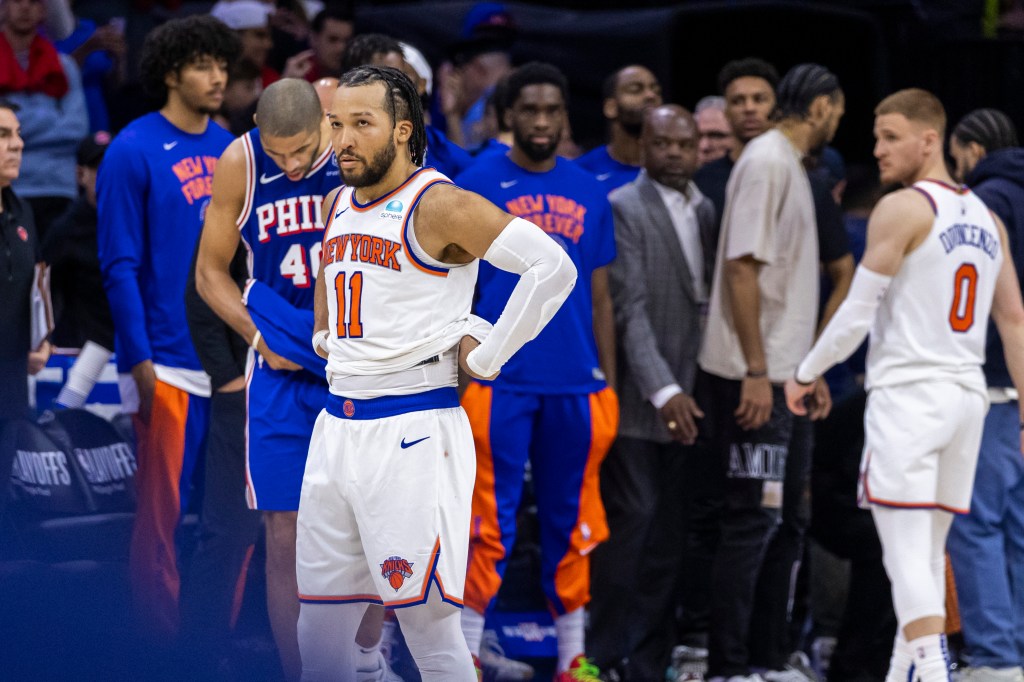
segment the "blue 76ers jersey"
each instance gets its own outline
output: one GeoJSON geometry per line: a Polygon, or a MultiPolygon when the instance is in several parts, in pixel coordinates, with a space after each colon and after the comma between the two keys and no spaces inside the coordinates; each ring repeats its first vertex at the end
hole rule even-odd
{"type": "Polygon", "coordinates": [[[242,137],[247,158],[245,203],[237,222],[241,237],[248,250],[250,276],[269,286],[296,308],[313,310],[314,282],[319,269],[324,223],[321,213],[323,198],[341,184],[337,164],[330,146],[318,157],[305,177],[298,181],[291,181],[262,148],[258,129],[254,129],[242,137]]]}

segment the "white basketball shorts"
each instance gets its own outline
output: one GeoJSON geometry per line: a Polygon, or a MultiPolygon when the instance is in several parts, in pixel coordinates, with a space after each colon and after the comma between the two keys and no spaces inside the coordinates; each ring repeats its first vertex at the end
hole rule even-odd
{"type": "Polygon", "coordinates": [[[315,603],[375,602],[394,609],[424,603],[432,589],[437,589],[444,600],[461,607],[467,569],[471,505],[476,463],[471,429],[454,388],[443,388],[412,395],[358,400],[332,395],[314,427],[302,485],[297,524],[297,576],[300,601],[315,603]]]}
{"type": "Polygon", "coordinates": [[[916,382],[872,389],[869,394],[865,417],[865,449],[862,457],[859,496],[862,506],[874,504],[899,508],[937,508],[956,513],[968,513],[988,401],[985,395],[952,382],[916,382]]]}

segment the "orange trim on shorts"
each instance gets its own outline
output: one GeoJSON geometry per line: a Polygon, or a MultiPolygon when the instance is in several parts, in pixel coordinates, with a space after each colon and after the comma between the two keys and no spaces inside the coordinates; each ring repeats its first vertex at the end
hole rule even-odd
{"type": "Polygon", "coordinates": [[[436,539],[428,561],[428,567],[421,586],[420,593],[417,597],[402,600],[390,601],[385,601],[383,605],[387,608],[398,608],[420,604],[426,601],[428,594],[430,584],[434,577],[440,552],[440,537],[436,539]]]}
{"type": "Polygon", "coordinates": [[[383,603],[379,595],[373,594],[364,594],[333,596],[311,595],[305,595],[298,592],[298,598],[300,602],[307,603],[334,604],[357,603],[367,603],[381,604],[383,603]]]}
{"type": "Polygon", "coordinates": [[[590,552],[608,538],[609,532],[600,493],[599,478],[600,468],[616,436],[619,419],[618,398],[610,387],[589,395],[591,425],[591,442],[579,497],[577,523],[572,532],[568,550],[556,567],[553,583],[562,605],[552,605],[556,615],[573,611],[586,605],[590,600],[590,552]]]}
{"type": "Polygon", "coordinates": [[[867,460],[862,475],[862,484],[865,497],[869,503],[889,508],[913,510],[916,509],[937,509],[951,513],[961,515],[968,514],[970,509],[961,509],[941,504],[936,501],[930,502],[909,502],[889,500],[873,496],[870,491],[868,475],[872,453],[868,450],[866,456],[867,460]]]}
{"type": "Polygon", "coordinates": [[[473,489],[469,553],[464,600],[466,606],[479,613],[484,613],[501,586],[501,578],[496,569],[496,564],[504,558],[505,550],[501,540],[501,530],[498,520],[493,455],[490,443],[490,420],[493,388],[471,381],[463,395],[461,401],[471,426],[476,452],[477,463],[475,484],[473,489]]]}
{"type": "Polygon", "coordinates": [[[250,545],[243,560],[238,578],[236,583],[230,618],[230,627],[232,630],[236,626],[243,600],[248,568],[254,551],[254,545],[250,545]]]}

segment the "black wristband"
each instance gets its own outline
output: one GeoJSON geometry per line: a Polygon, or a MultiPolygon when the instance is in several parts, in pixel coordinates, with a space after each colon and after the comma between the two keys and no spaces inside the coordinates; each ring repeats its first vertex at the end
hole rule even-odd
{"type": "Polygon", "coordinates": [[[746,373],[746,378],[764,378],[768,376],[768,371],[765,369],[757,371],[753,371],[748,369],[746,373]]]}

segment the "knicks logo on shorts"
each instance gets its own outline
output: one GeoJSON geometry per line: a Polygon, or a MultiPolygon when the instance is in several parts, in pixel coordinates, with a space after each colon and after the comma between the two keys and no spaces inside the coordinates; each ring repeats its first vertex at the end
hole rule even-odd
{"type": "Polygon", "coordinates": [[[381,565],[381,575],[387,579],[396,592],[401,588],[404,583],[405,579],[411,577],[413,572],[412,563],[398,556],[390,556],[381,565]]]}

